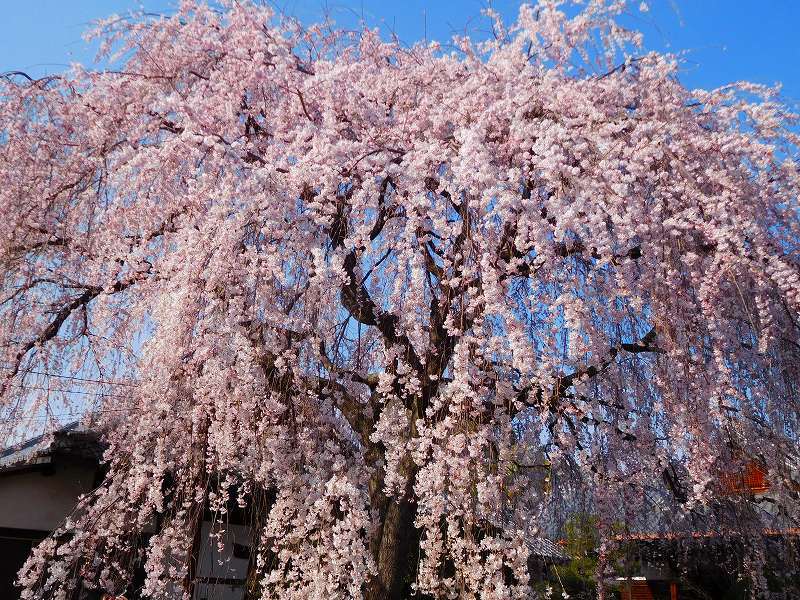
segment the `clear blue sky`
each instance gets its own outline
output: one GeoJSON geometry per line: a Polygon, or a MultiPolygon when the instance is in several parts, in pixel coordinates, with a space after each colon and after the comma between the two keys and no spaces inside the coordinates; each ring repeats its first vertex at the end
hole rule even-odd
{"type": "MultiPolygon", "coordinates": [[[[740,79],[769,84],[781,81],[784,85],[784,95],[791,103],[800,101],[800,0],[649,0],[651,11],[641,16],[640,27],[645,33],[647,46],[654,49],[690,50],[683,80],[693,87],[712,87],[740,79]]],[[[92,19],[143,7],[148,10],[166,12],[175,4],[170,0],[0,0],[0,71],[20,69],[36,75],[61,71],[72,61],[90,64],[93,54],[80,37],[92,19]]],[[[350,24],[363,14],[369,23],[394,29],[407,43],[424,38],[446,40],[453,31],[481,28],[485,23],[475,19],[486,2],[481,0],[274,0],[273,4],[307,22],[319,18],[325,7],[341,22],[350,24]]],[[[508,21],[514,17],[519,2],[512,0],[495,0],[491,3],[508,21]]]]}

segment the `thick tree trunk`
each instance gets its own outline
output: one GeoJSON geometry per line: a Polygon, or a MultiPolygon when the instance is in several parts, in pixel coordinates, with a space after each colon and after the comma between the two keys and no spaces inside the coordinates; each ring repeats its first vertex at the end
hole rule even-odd
{"type": "MultiPolygon", "coordinates": [[[[413,485],[416,469],[411,457],[407,456],[403,461],[403,465],[400,469],[405,479],[405,486],[401,497],[393,498],[386,495],[384,488],[384,472],[382,468],[377,469],[370,483],[370,498],[373,509],[377,511],[380,519],[379,526],[370,543],[370,549],[378,571],[368,585],[365,595],[366,600],[404,600],[407,586],[415,577],[417,558],[419,554],[419,536],[414,526],[416,514],[416,504],[413,499],[413,485]]],[[[371,445],[367,460],[374,464],[385,460],[380,445],[371,445]]]]}
{"type": "Polygon", "coordinates": [[[415,558],[418,553],[418,537],[414,529],[415,507],[410,500],[404,499],[399,502],[387,499],[379,538],[373,549],[377,567],[377,573],[367,590],[366,596],[367,600],[402,600],[411,575],[415,566],[415,558]]]}

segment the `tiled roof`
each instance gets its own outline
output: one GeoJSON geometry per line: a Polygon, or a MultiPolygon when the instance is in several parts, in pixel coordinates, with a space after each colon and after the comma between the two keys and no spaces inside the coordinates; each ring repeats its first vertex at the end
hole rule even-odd
{"type": "Polygon", "coordinates": [[[99,440],[98,432],[85,426],[79,422],[73,422],[55,431],[38,436],[0,451],[0,472],[26,466],[49,463],[54,455],[68,455],[72,457],[94,460],[99,460],[102,454],[102,447],[99,440]]]}

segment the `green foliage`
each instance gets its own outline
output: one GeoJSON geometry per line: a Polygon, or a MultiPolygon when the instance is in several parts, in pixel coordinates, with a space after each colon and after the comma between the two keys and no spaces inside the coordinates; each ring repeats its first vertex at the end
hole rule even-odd
{"type": "Polygon", "coordinates": [[[597,549],[599,544],[598,523],[597,517],[584,513],[574,517],[565,524],[566,543],[565,550],[570,557],[570,562],[562,566],[553,566],[552,569],[556,585],[553,586],[555,598],[562,598],[562,587],[572,599],[595,598],[597,593],[597,588],[595,579],[598,562],[597,549]]]}

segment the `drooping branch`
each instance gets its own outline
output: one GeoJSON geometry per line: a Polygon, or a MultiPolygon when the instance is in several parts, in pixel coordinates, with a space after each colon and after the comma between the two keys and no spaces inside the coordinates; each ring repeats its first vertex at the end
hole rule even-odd
{"type": "Polygon", "coordinates": [[[137,274],[125,280],[118,281],[108,288],[97,286],[89,286],[81,294],[62,306],[44,328],[36,335],[20,346],[15,355],[3,382],[1,394],[5,393],[14,377],[18,374],[25,356],[33,349],[45,345],[57,336],[66,321],[79,310],[84,309],[96,298],[102,294],[113,295],[124,291],[141,281],[143,277],[150,274],[149,270],[137,274]]]}
{"type": "MultiPolygon", "coordinates": [[[[593,378],[607,369],[614,361],[621,351],[634,354],[645,353],[663,353],[663,350],[656,345],[657,331],[653,326],[642,338],[635,342],[618,344],[610,348],[606,356],[598,362],[569,374],[556,377],[555,382],[550,392],[546,394],[540,386],[528,386],[517,392],[515,400],[524,407],[546,408],[552,413],[557,413],[560,402],[568,396],[570,390],[576,381],[586,378],[593,378]]],[[[512,413],[514,416],[520,411],[514,408],[512,413]]]]}

